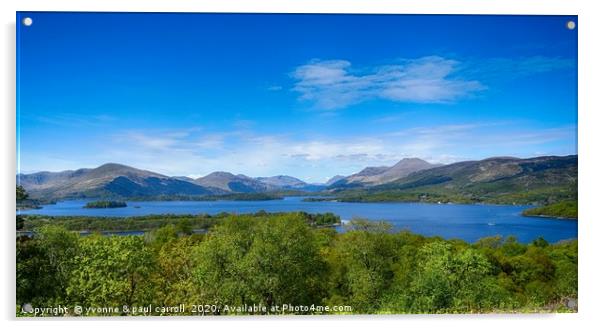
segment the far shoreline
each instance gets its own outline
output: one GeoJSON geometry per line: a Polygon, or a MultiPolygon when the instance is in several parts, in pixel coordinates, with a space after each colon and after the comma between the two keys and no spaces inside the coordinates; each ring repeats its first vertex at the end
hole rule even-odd
{"type": "Polygon", "coordinates": [[[546,215],[526,215],[522,214],[523,217],[530,217],[537,218],[550,219],[563,220],[574,221],[578,221],[578,216],[577,218],[567,217],[556,216],[546,215]]]}

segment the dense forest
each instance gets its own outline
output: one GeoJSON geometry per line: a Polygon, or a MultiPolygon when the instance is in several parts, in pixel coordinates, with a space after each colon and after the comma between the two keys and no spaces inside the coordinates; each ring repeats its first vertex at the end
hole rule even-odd
{"type": "MultiPolygon", "coordinates": [[[[315,216],[303,213],[258,214],[251,215],[224,215],[214,219],[207,234],[194,234],[184,225],[165,224],[148,232],[143,236],[109,236],[98,234],[81,236],[52,221],[36,226],[34,236],[17,238],[17,316],[31,316],[31,307],[66,306],[72,316],[77,305],[83,307],[82,315],[116,315],[149,314],[157,315],[279,313],[294,314],[437,313],[576,311],[577,285],[577,240],[549,244],[541,238],[524,245],[511,238],[489,237],[472,244],[461,241],[426,237],[405,232],[392,233],[387,223],[355,220],[348,224],[343,234],[319,224],[315,216]],[[248,310],[244,305],[261,305],[266,308],[248,310]]],[[[319,220],[332,221],[331,216],[319,220]]]]}

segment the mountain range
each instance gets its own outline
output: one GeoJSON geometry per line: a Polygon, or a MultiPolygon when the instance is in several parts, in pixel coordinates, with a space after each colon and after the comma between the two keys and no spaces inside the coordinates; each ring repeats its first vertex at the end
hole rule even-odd
{"type": "Polygon", "coordinates": [[[393,166],[369,167],[349,176],[336,175],[324,184],[310,184],[291,176],[254,177],[218,171],[197,179],[177,176],[172,177],[115,163],[105,164],[97,168],[72,170],[57,172],[43,172],[17,175],[17,183],[23,186],[32,198],[47,200],[100,197],[117,198],[170,196],[211,196],[238,193],[274,193],[286,191],[317,192],[336,195],[349,201],[381,201],[378,196],[385,200],[392,195],[414,193],[453,194],[467,199],[474,198],[481,199],[485,196],[518,193],[528,194],[533,192],[553,194],[561,190],[567,193],[573,193],[573,185],[576,192],[577,170],[577,155],[561,157],[550,156],[527,159],[500,157],[476,161],[466,161],[445,165],[432,163],[416,158],[402,159],[393,166]]]}
{"type": "Polygon", "coordinates": [[[71,198],[97,198],[101,197],[114,198],[171,196],[183,195],[188,196],[201,196],[220,195],[236,193],[260,193],[284,191],[299,191],[312,192],[324,190],[327,186],[323,184],[308,184],[294,177],[281,175],[270,177],[261,177],[253,178],[240,174],[236,175],[226,172],[214,172],[206,176],[196,179],[183,176],[176,176],[172,177],[115,163],[108,163],[96,168],[88,169],[69,170],[60,172],[39,172],[31,174],[17,174],[17,183],[23,186],[34,199],[53,200],[71,198]]]}
{"type": "Polygon", "coordinates": [[[340,201],[415,201],[472,203],[477,202],[493,203],[548,204],[560,201],[577,199],[578,165],[577,154],[568,156],[548,156],[525,159],[506,157],[498,157],[475,161],[466,161],[415,171],[401,178],[380,185],[359,185],[340,181],[331,186],[331,192],[337,194],[340,201]]]}
{"type": "Polygon", "coordinates": [[[216,189],[202,186],[183,179],[170,177],[152,172],[138,169],[120,164],[109,163],[93,169],[82,169],[57,172],[40,172],[32,174],[19,174],[16,181],[24,187],[32,198],[47,199],[102,197],[110,197],[114,196],[129,197],[182,194],[191,195],[210,195],[220,191],[216,189]]]}

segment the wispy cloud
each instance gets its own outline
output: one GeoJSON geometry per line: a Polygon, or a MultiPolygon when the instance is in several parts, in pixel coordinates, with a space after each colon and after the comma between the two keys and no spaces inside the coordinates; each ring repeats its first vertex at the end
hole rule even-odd
{"type": "Polygon", "coordinates": [[[353,68],[350,62],[345,60],[314,60],[297,68],[292,75],[296,81],[293,90],[300,93],[300,99],[314,101],[319,108],[326,109],[336,109],[372,99],[383,99],[399,102],[433,103],[450,102],[469,95],[484,88],[482,84],[475,80],[468,80],[452,76],[459,63],[454,60],[447,59],[437,56],[430,56],[421,58],[401,60],[394,64],[365,68],[353,68]]]}
{"type": "Polygon", "coordinates": [[[336,174],[350,174],[368,166],[392,165],[403,157],[419,157],[435,163],[445,163],[503,155],[527,157],[538,155],[539,150],[549,150],[547,154],[567,154],[576,152],[574,145],[568,142],[575,139],[575,126],[569,126],[535,129],[512,122],[468,122],[458,124],[421,126],[399,131],[392,131],[366,135],[358,134],[352,137],[305,137],[296,135],[259,133],[248,130],[241,131],[211,132],[195,130],[152,132],[131,131],[114,136],[114,143],[120,147],[111,147],[101,154],[105,162],[119,160],[127,164],[171,175],[185,175],[196,177],[220,170],[252,176],[268,176],[280,174],[290,174],[311,181],[321,181],[336,174]]]}
{"type": "Polygon", "coordinates": [[[122,131],[109,136],[90,153],[73,163],[54,157],[51,149],[46,153],[24,153],[28,164],[47,163],[50,158],[52,165],[41,168],[23,168],[30,171],[34,169],[57,170],[91,167],[107,162],[117,162],[169,175],[197,177],[216,171],[227,171],[253,176],[292,175],[311,182],[321,182],[337,174],[349,175],[367,166],[389,166],[405,157],[418,157],[434,163],[448,163],[503,155],[525,157],[547,154],[576,154],[576,129],[574,125],[539,128],[519,122],[462,122],[454,124],[443,124],[427,126],[417,126],[403,130],[394,130],[349,136],[304,136],[297,134],[275,134],[261,133],[247,129],[242,130],[210,131],[199,129],[149,130],[136,130],[122,131]]]}
{"type": "Polygon", "coordinates": [[[460,61],[437,56],[428,56],[420,58],[396,60],[389,64],[369,67],[354,67],[350,61],[340,59],[334,60],[321,60],[315,59],[306,64],[297,67],[291,75],[295,81],[293,91],[298,92],[300,100],[313,102],[318,109],[327,110],[335,110],[366,101],[377,99],[408,103],[450,103],[469,97],[488,88],[485,81],[494,77],[504,76],[514,78],[573,67],[573,60],[538,56],[513,59],[500,58],[460,61]]]}

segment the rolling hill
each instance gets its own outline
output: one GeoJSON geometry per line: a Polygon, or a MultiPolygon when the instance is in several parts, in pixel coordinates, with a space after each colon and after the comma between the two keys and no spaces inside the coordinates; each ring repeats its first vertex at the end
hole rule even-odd
{"type": "Polygon", "coordinates": [[[274,187],[280,189],[301,189],[308,185],[308,184],[301,180],[291,176],[281,175],[276,176],[268,177],[257,177],[256,180],[269,186],[274,187]]]}
{"type": "Polygon", "coordinates": [[[524,159],[505,157],[490,158],[478,161],[465,161],[418,171],[388,183],[365,187],[333,186],[331,191],[339,196],[338,200],[349,201],[410,201],[516,203],[547,204],[559,201],[577,199],[577,155],[569,156],[550,156],[524,159]]]}
{"type": "Polygon", "coordinates": [[[343,179],[345,179],[345,176],[341,175],[335,175],[327,181],[325,185],[329,186],[343,179]]]}
{"type": "Polygon", "coordinates": [[[280,175],[268,177],[259,177],[255,178],[246,176],[241,174],[235,175],[228,172],[214,172],[206,176],[197,179],[196,183],[202,186],[216,188],[231,193],[259,193],[285,191],[294,191],[315,192],[323,190],[327,187],[324,185],[309,184],[292,176],[280,175]]]}
{"type": "Polygon", "coordinates": [[[281,175],[277,176],[252,178],[244,175],[236,175],[226,172],[214,172],[206,176],[196,179],[183,176],[172,177],[115,163],[109,163],[93,169],[82,169],[57,172],[41,172],[30,174],[17,174],[17,184],[23,185],[32,199],[47,200],[55,200],[69,198],[131,198],[167,196],[211,196],[238,193],[260,193],[284,191],[322,191],[326,186],[308,184],[294,177],[281,175]]]}
{"type": "Polygon", "coordinates": [[[143,196],[184,194],[189,195],[208,195],[221,192],[219,190],[208,188],[179,179],[173,178],[163,175],[118,164],[110,163],[93,169],[81,169],[73,171],[66,171],[54,173],[50,172],[42,172],[31,174],[21,174],[17,176],[17,183],[22,185],[28,192],[31,198],[49,200],[69,198],[116,197],[136,197],[143,196]]]}
{"type": "Polygon", "coordinates": [[[214,172],[206,176],[196,179],[197,184],[207,187],[211,187],[231,193],[247,193],[266,192],[271,188],[266,184],[256,179],[243,175],[235,175],[231,173],[218,171],[219,172],[214,172]]]}

